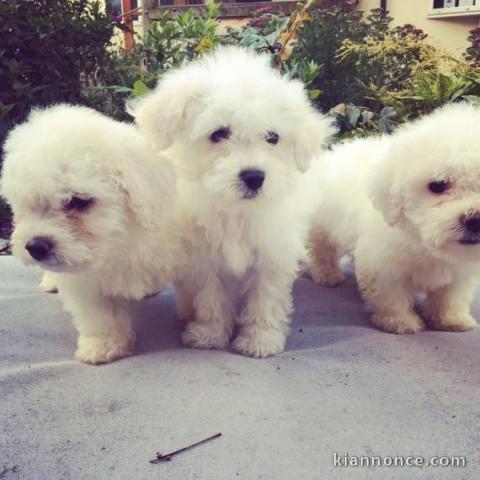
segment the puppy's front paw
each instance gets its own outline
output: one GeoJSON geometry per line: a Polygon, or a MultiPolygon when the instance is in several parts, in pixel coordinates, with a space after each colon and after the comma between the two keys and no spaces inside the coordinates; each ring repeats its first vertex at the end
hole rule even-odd
{"type": "Polygon", "coordinates": [[[135,340],[133,336],[126,338],[114,338],[107,336],[96,336],[94,337],[80,336],[78,340],[78,347],[75,354],[75,358],[82,362],[95,365],[100,364],[109,363],[117,359],[132,355],[134,350],[134,346],[135,340]]]}
{"type": "Polygon", "coordinates": [[[281,330],[270,328],[244,327],[234,341],[232,347],[238,352],[244,355],[257,358],[265,358],[280,353],[284,350],[286,342],[286,336],[281,330]]]}
{"type": "Polygon", "coordinates": [[[400,334],[413,334],[423,330],[425,326],[421,318],[417,315],[409,313],[393,315],[381,315],[374,313],[371,319],[373,325],[389,333],[400,334]]]}
{"type": "Polygon", "coordinates": [[[177,296],[176,308],[178,317],[181,321],[186,323],[194,320],[195,316],[195,312],[193,306],[191,302],[180,300],[177,296]]]}
{"type": "Polygon", "coordinates": [[[317,283],[323,286],[333,287],[341,283],[345,280],[345,276],[339,267],[333,268],[328,267],[324,266],[320,266],[312,264],[310,267],[310,274],[313,280],[317,283]]]}
{"type": "Polygon", "coordinates": [[[462,316],[458,315],[454,315],[446,317],[438,318],[427,318],[426,322],[429,328],[436,330],[457,332],[461,332],[470,330],[474,328],[477,324],[476,320],[469,314],[466,314],[462,316]]]}
{"type": "Polygon", "coordinates": [[[229,344],[229,333],[223,328],[221,328],[217,325],[204,322],[194,321],[189,323],[188,323],[182,334],[182,343],[187,347],[199,349],[223,349],[229,344]]]}
{"type": "Polygon", "coordinates": [[[58,289],[56,284],[50,273],[49,275],[47,272],[43,274],[41,281],[39,285],[40,290],[46,293],[57,293],[58,289]]]}

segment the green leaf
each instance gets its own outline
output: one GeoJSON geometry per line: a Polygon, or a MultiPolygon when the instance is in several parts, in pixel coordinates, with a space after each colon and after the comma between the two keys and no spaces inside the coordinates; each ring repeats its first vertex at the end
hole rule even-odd
{"type": "Polygon", "coordinates": [[[480,106],[480,96],[472,95],[467,95],[463,97],[463,98],[470,103],[480,106]]]}
{"type": "Polygon", "coordinates": [[[214,47],[214,42],[208,37],[203,37],[198,44],[194,50],[198,53],[203,53],[209,50],[214,47]]]}
{"type": "Polygon", "coordinates": [[[355,128],[357,125],[361,115],[361,111],[358,107],[351,105],[347,105],[346,110],[346,117],[350,125],[355,128]]]}
{"type": "Polygon", "coordinates": [[[148,92],[149,90],[148,86],[141,80],[136,80],[133,85],[133,94],[136,98],[137,97],[141,96],[148,92]]]}
{"type": "Polygon", "coordinates": [[[374,116],[374,113],[370,111],[366,110],[365,109],[362,113],[361,119],[361,123],[364,124],[371,122],[374,116]]]}
{"type": "Polygon", "coordinates": [[[380,113],[381,118],[382,117],[389,118],[393,118],[397,116],[397,113],[393,107],[384,107],[380,113]]]}
{"type": "Polygon", "coordinates": [[[380,133],[385,134],[391,133],[391,128],[387,117],[382,117],[379,119],[378,128],[380,133]]]}
{"type": "Polygon", "coordinates": [[[1,102],[0,103],[0,118],[2,118],[8,115],[8,113],[16,106],[13,104],[8,104],[6,105],[1,102]]]}

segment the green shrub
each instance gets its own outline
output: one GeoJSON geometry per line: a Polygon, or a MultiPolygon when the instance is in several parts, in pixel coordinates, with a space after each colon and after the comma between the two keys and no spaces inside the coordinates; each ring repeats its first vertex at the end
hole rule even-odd
{"type": "Polygon", "coordinates": [[[401,102],[401,108],[407,113],[409,117],[415,117],[419,115],[429,113],[444,104],[462,99],[473,101],[476,93],[480,93],[479,89],[474,80],[460,74],[454,73],[443,73],[436,71],[434,72],[418,72],[415,77],[411,88],[407,90],[402,94],[393,95],[393,97],[401,102]]]}
{"type": "MultiPolygon", "coordinates": [[[[7,131],[17,123],[23,121],[32,107],[63,101],[85,103],[83,89],[90,84],[94,84],[102,74],[109,59],[108,49],[115,25],[104,13],[98,0],[11,0],[0,2],[0,37],[2,41],[0,48],[0,167],[2,155],[2,147],[7,131]]],[[[8,210],[4,204],[0,204],[0,226],[9,222],[8,210]]]]}
{"type": "Polygon", "coordinates": [[[122,49],[113,50],[104,66],[103,73],[100,79],[96,84],[85,91],[88,104],[120,120],[129,118],[125,111],[125,102],[128,97],[141,95],[155,86],[158,79],[164,72],[196,57],[213,47],[219,42],[217,17],[220,4],[211,3],[205,14],[195,15],[189,10],[182,14],[175,14],[169,10],[165,11],[159,20],[154,22],[145,38],[137,37],[135,46],[131,52],[126,52],[122,49]]]}
{"type": "Polygon", "coordinates": [[[469,61],[474,68],[480,68],[480,26],[475,29],[471,30],[469,34],[468,41],[470,42],[470,46],[467,48],[465,56],[467,61],[469,61]]]}
{"type": "Polygon", "coordinates": [[[353,62],[347,59],[342,62],[338,62],[337,55],[338,51],[346,39],[359,40],[367,34],[367,25],[362,21],[362,13],[356,10],[356,2],[335,2],[327,7],[317,7],[310,11],[310,19],[300,27],[293,52],[286,63],[291,66],[303,62],[311,62],[322,67],[314,81],[310,83],[311,88],[323,92],[318,98],[318,104],[325,112],[341,102],[356,103],[361,102],[362,96],[355,84],[354,67],[353,62]]]}
{"type": "Polygon", "coordinates": [[[81,0],[24,0],[0,2],[0,36],[2,43],[0,54],[0,143],[2,143],[6,132],[13,124],[22,120],[33,106],[50,104],[59,101],[82,102],[82,88],[93,81],[100,75],[108,58],[107,48],[110,44],[114,25],[102,11],[99,1],[81,0]]]}
{"type": "MultiPolygon", "coordinates": [[[[420,30],[410,25],[394,28],[389,27],[391,18],[376,10],[368,18],[375,25],[381,25],[381,31],[373,29],[366,36],[359,40],[345,39],[336,54],[336,59],[341,63],[349,60],[356,82],[356,86],[365,96],[366,92],[383,90],[390,92],[401,91],[412,86],[415,72],[419,69],[426,71],[435,70],[439,62],[439,55],[425,41],[426,35],[420,30]]],[[[365,97],[373,108],[378,107],[374,98],[365,97]]]]}
{"type": "Polygon", "coordinates": [[[305,82],[317,106],[323,111],[329,111],[336,117],[342,133],[340,138],[369,135],[376,132],[388,133],[397,125],[449,102],[463,100],[478,102],[480,70],[475,66],[475,58],[479,57],[479,29],[472,31],[469,38],[472,44],[467,53],[470,64],[451,56],[428,43],[426,34],[412,25],[391,27],[392,18],[380,9],[373,9],[367,17],[357,10],[357,1],[330,0],[319,6],[309,2],[306,9],[302,4],[290,18],[263,15],[235,36],[239,43],[272,53],[273,61],[285,72],[305,82]]]}

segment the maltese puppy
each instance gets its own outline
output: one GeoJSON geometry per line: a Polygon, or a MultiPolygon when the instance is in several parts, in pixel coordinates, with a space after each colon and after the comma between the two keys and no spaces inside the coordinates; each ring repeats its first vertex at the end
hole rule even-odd
{"type": "Polygon", "coordinates": [[[372,313],[372,324],[386,331],[398,334],[415,333],[427,326],[433,329],[453,331],[467,331],[477,324],[469,310],[480,265],[480,110],[466,103],[447,106],[401,129],[390,137],[355,141],[335,149],[316,172],[321,189],[322,207],[317,213],[311,236],[311,275],[318,283],[331,286],[344,280],[337,260],[345,253],[354,257],[356,274],[362,295],[372,313]],[[420,316],[413,307],[415,293],[427,294],[420,316]]]}
{"type": "Polygon", "coordinates": [[[79,334],[76,359],[91,364],[105,363],[132,354],[135,339],[126,300],[137,300],[156,292],[172,279],[175,266],[182,256],[175,218],[175,173],[169,161],[154,154],[134,127],[119,123],[87,108],[68,105],[59,105],[45,110],[33,111],[27,121],[14,129],[7,137],[1,187],[3,195],[13,208],[15,228],[12,237],[13,253],[25,263],[37,265],[50,272],[44,277],[41,288],[51,291],[58,287],[66,308],[72,315],[79,334]]]}
{"type": "Polygon", "coordinates": [[[243,49],[230,47],[219,49],[197,61],[165,75],[153,92],[132,105],[130,109],[140,128],[158,150],[166,149],[177,165],[179,198],[194,227],[195,254],[191,256],[188,273],[176,285],[180,316],[190,320],[182,336],[185,345],[196,348],[225,348],[229,343],[236,323],[238,331],[232,346],[237,352],[254,357],[265,357],[284,351],[288,329],[292,286],[308,235],[307,213],[310,202],[302,190],[302,174],[333,132],[329,121],[313,109],[301,83],[283,77],[269,66],[268,58],[243,49]]]}

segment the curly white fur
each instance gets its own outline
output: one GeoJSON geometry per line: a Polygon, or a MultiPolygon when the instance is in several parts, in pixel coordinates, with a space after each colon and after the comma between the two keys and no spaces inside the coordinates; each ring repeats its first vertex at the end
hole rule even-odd
{"type": "Polygon", "coordinates": [[[175,175],[173,167],[168,160],[153,153],[135,127],[116,122],[90,109],[68,105],[60,105],[41,111],[34,111],[25,123],[15,128],[9,135],[5,145],[5,157],[2,180],[2,193],[13,208],[15,227],[12,238],[13,253],[27,264],[36,264],[51,272],[43,279],[41,287],[48,291],[58,286],[66,308],[70,311],[79,334],[76,358],[87,363],[104,363],[133,353],[134,337],[126,299],[138,300],[159,290],[174,277],[175,270],[183,260],[181,228],[177,221],[175,175]],[[25,249],[28,242],[38,237],[48,239],[54,247],[47,258],[37,262],[25,249]],[[92,200],[84,212],[68,206],[72,196],[92,200]]]}
{"type": "Polygon", "coordinates": [[[338,264],[339,257],[347,253],[354,257],[357,278],[363,296],[372,314],[372,323],[385,331],[399,334],[416,332],[424,328],[424,321],[432,329],[462,331],[472,329],[476,323],[469,310],[480,266],[480,233],[471,233],[464,222],[480,212],[480,109],[466,104],[448,106],[401,129],[391,137],[355,141],[336,148],[312,174],[316,180],[322,207],[317,213],[314,227],[311,233],[311,272],[314,279],[324,285],[334,285],[344,278],[338,264]],[[421,316],[414,309],[414,293],[426,293],[427,297],[421,316]],[[444,181],[448,187],[443,193],[433,193],[428,187],[432,181],[444,181]]]}
{"type": "Polygon", "coordinates": [[[195,254],[191,256],[188,275],[176,284],[180,315],[190,320],[183,334],[184,344],[197,348],[224,348],[230,343],[235,323],[240,327],[232,345],[238,352],[255,357],[264,357],[278,353],[284,349],[292,305],[291,290],[299,258],[303,255],[308,226],[307,218],[310,201],[302,189],[303,175],[312,157],[320,151],[333,130],[329,122],[312,108],[301,84],[282,77],[268,65],[268,58],[237,48],[222,48],[202,59],[164,76],[153,93],[131,107],[137,123],[158,150],[169,148],[169,153],[177,164],[179,177],[179,199],[197,229],[194,238],[195,254]],[[261,170],[265,175],[265,180],[257,196],[248,193],[239,176],[244,170],[261,170]],[[222,126],[228,131],[228,137],[216,143],[208,137],[222,126]],[[277,144],[268,143],[266,139],[272,132],[280,136],[277,144]]]}

